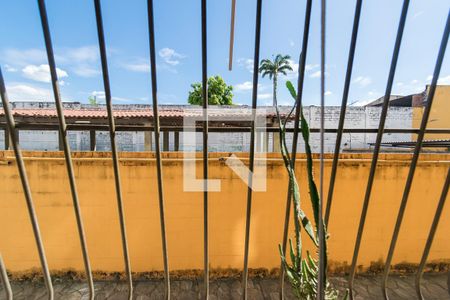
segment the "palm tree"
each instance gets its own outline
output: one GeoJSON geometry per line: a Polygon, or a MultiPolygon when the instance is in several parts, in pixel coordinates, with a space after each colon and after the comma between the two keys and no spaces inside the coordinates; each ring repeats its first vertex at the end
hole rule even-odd
{"type": "Polygon", "coordinates": [[[273,61],[267,59],[263,59],[260,64],[259,71],[262,75],[262,77],[269,76],[269,79],[273,80],[273,106],[277,106],[277,82],[279,73],[286,75],[287,71],[291,71],[293,70],[290,64],[290,55],[285,55],[277,54],[273,61]]]}

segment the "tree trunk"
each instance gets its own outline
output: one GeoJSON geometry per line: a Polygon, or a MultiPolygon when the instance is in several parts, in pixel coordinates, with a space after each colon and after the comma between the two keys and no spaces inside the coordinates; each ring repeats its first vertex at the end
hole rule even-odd
{"type": "Polygon", "coordinates": [[[273,107],[277,106],[277,74],[274,74],[273,81],[273,107]]]}

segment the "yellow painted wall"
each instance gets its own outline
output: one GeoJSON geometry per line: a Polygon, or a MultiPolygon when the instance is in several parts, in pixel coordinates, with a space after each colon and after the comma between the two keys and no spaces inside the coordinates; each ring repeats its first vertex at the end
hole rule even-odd
{"type": "MultiPolygon", "coordinates": [[[[438,85],[436,89],[431,112],[428,123],[427,124],[427,128],[442,128],[446,129],[450,128],[450,85],[438,85]]],[[[413,111],[413,128],[420,128],[421,121],[423,115],[424,107],[415,107],[413,111]]],[[[427,134],[424,139],[450,139],[450,134],[427,134]]],[[[428,85],[427,92],[428,92],[429,87],[428,85]]]]}
{"type": "MultiPolygon", "coordinates": [[[[66,172],[61,152],[25,152],[26,164],[49,264],[52,270],[71,268],[83,270],[83,266],[66,172]]],[[[86,152],[75,153],[74,166],[93,270],[118,271],[124,270],[111,160],[108,153],[86,152]]],[[[121,169],[127,230],[133,271],[162,270],[162,262],[155,162],[151,153],[121,153],[121,169]]],[[[163,169],[165,190],[169,263],[172,270],[203,268],[203,193],[182,192],[182,153],[164,153],[163,169]]],[[[210,254],[211,268],[242,268],[243,260],[246,195],[247,189],[243,182],[218,158],[229,155],[225,153],[212,153],[210,161],[210,178],[222,178],[222,192],[210,193],[210,254]]],[[[26,270],[39,265],[38,257],[14,158],[12,152],[2,151],[0,155],[0,249],[8,269],[12,271],[26,270]]],[[[411,158],[410,154],[381,154],[360,254],[360,263],[365,265],[384,257],[388,247],[411,158]]],[[[394,263],[406,261],[413,263],[419,261],[450,161],[450,154],[428,154],[422,156],[418,167],[397,248],[394,263]]],[[[275,154],[270,154],[268,164],[268,191],[254,193],[250,245],[250,267],[274,268],[279,266],[278,244],[282,238],[287,185],[287,177],[281,159],[275,154]]],[[[339,166],[334,203],[329,230],[331,236],[329,244],[330,259],[339,262],[350,262],[371,159],[369,154],[343,154],[339,166]]],[[[447,202],[429,259],[450,259],[450,206],[447,202]]],[[[297,175],[300,179],[303,203],[308,207],[304,156],[298,159],[297,175]]],[[[328,184],[331,161],[327,156],[324,181],[328,184]]]]}

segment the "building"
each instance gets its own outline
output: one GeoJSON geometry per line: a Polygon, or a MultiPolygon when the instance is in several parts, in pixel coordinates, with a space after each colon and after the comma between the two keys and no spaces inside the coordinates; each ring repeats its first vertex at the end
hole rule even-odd
{"type": "MultiPolygon", "coordinates": [[[[61,149],[58,136],[58,120],[54,103],[50,102],[12,102],[14,115],[19,131],[19,138],[23,148],[29,150],[51,151],[61,149]]],[[[64,112],[69,131],[68,135],[71,148],[76,151],[110,151],[110,143],[106,109],[104,105],[92,105],[72,102],[64,104],[64,112]]],[[[241,119],[245,116],[251,116],[251,108],[247,106],[221,106],[209,108],[209,116],[222,116],[231,120],[210,122],[209,150],[213,152],[237,152],[248,151],[250,138],[249,130],[250,122],[241,119]]],[[[153,113],[150,105],[130,104],[132,105],[113,105],[117,134],[118,151],[151,151],[154,147],[152,128],[153,113]]],[[[346,113],[345,128],[348,132],[344,133],[341,147],[343,151],[367,151],[375,141],[382,105],[383,97],[363,106],[349,106],[346,113]]],[[[161,148],[165,151],[183,151],[183,119],[202,115],[201,108],[189,105],[163,105],[159,107],[161,128],[161,148]]],[[[423,113],[428,87],[424,92],[405,96],[392,96],[386,120],[386,129],[408,129],[419,128],[423,113]]],[[[450,101],[450,85],[437,86],[428,128],[437,129],[450,129],[450,120],[448,116],[450,101]]],[[[265,125],[268,132],[259,141],[260,151],[279,152],[276,114],[273,107],[259,107],[260,112],[265,115],[265,125]]],[[[340,114],[340,107],[328,106],[325,110],[325,128],[329,130],[325,135],[325,152],[333,152],[336,135],[332,130],[337,128],[340,114]]],[[[320,108],[314,106],[304,107],[304,114],[311,128],[311,145],[314,151],[319,151],[320,108]]],[[[406,145],[415,140],[415,134],[388,131],[384,135],[383,140],[385,147],[391,147],[395,144],[406,145]]],[[[3,112],[0,108],[0,138],[0,143],[5,150],[10,147],[5,135],[6,129],[3,112]]],[[[448,143],[449,133],[427,135],[425,140],[440,140],[448,143]]],[[[292,107],[279,107],[282,117],[286,116],[292,107]]],[[[291,143],[291,134],[287,134],[287,141],[289,148],[291,143]]],[[[197,151],[201,149],[200,135],[199,131],[197,151]]],[[[303,151],[303,142],[299,140],[299,151],[303,151]]],[[[289,122],[288,127],[293,127],[293,122],[289,122]]]]}

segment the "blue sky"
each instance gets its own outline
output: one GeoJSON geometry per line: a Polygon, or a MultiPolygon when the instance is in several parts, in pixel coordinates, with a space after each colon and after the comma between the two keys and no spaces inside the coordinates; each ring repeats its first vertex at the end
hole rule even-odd
{"type": "MultiPolygon", "coordinates": [[[[89,95],[96,95],[100,101],[103,95],[93,1],[70,1],[46,0],[47,8],[60,79],[62,96],[65,101],[87,102],[89,95]]],[[[163,104],[186,104],[190,83],[201,80],[201,44],[200,1],[172,0],[154,0],[155,14],[159,102],[163,104]]],[[[38,10],[36,0],[2,1],[0,12],[0,62],[7,86],[11,101],[28,100],[53,101],[38,10]]],[[[136,103],[147,104],[151,103],[148,39],[145,0],[124,1],[109,0],[102,2],[103,14],[112,88],[113,102],[119,104],[136,103]]],[[[365,0],[363,6],[349,102],[363,102],[383,96],[402,4],[401,0],[365,0]]],[[[252,65],[256,0],[237,0],[234,66],[233,71],[228,71],[228,49],[231,0],[209,0],[208,5],[208,75],[222,75],[227,83],[234,86],[234,102],[238,104],[251,104],[252,65]]],[[[394,87],[393,94],[408,94],[423,91],[432,74],[450,3],[446,0],[428,0],[424,1],[411,1],[394,87]]],[[[278,53],[291,55],[296,65],[301,45],[305,0],[263,0],[261,58],[269,58],[278,53]]],[[[355,0],[328,1],[326,91],[326,105],[340,105],[354,11],[355,0]]],[[[310,105],[319,104],[320,1],[314,1],[307,62],[307,72],[304,91],[304,103],[310,105]]],[[[260,81],[258,105],[271,104],[271,81],[264,77],[260,81]]],[[[280,79],[279,103],[287,105],[293,103],[284,87],[285,79],[295,80],[296,72],[280,79]]],[[[450,85],[450,61],[447,53],[441,73],[441,83],[450,85]]]]}

